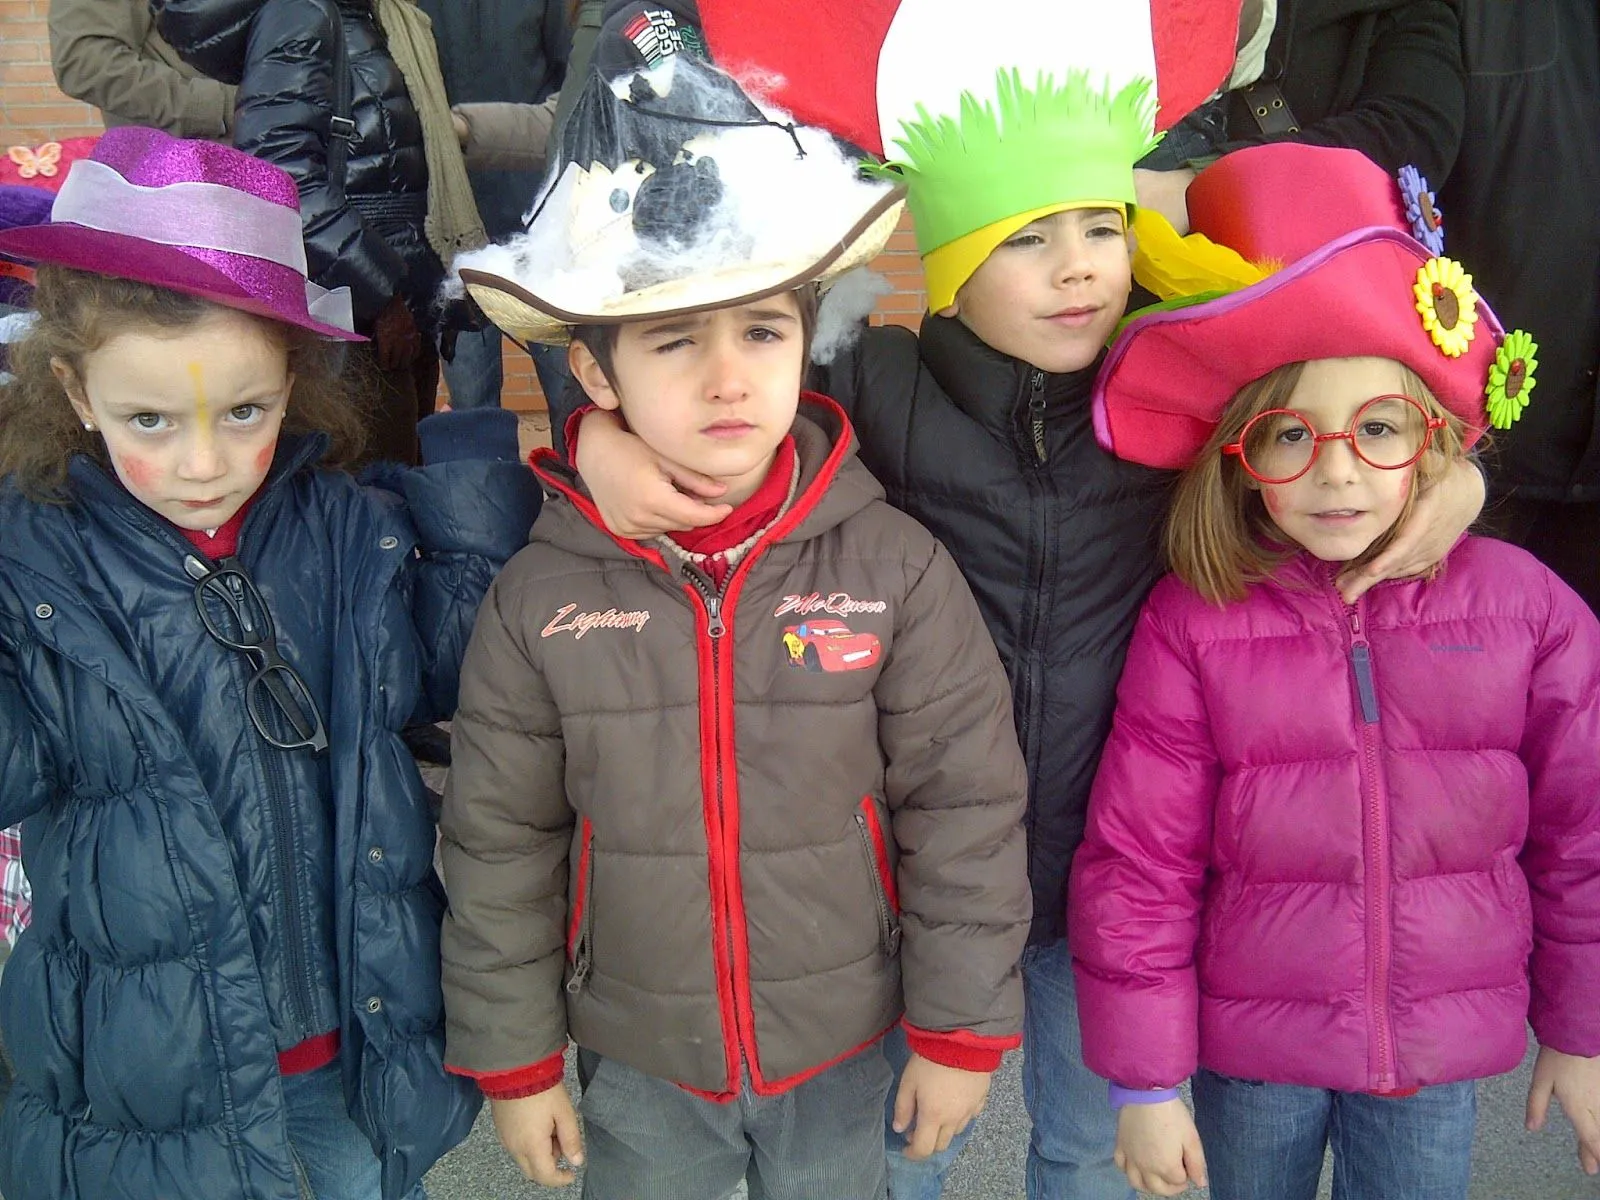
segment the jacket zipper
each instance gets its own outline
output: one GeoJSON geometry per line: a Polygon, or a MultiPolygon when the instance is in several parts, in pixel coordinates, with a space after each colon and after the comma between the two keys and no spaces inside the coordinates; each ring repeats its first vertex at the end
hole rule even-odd
{"type": "MultiPolygon", "coordinates": [[[[722,615],[723,595],[705,574],[689,564],[684,564],[683,573],[702,602],[706,613],[706,631],[711,644],[713,688],[712,706],[717,718],[714,750],[715,772],[715,803],[717,819],[717,841],[722,843],[726,827],[724,755],[720,716],[724,702],[721,685],[722,640],[727,632],[722,615]]],[[[733,900],[729,880],[732,872],[725,865],[721,900],[724,916],[725,947],[730,976],[734,1037],[739,1059],[739,1079],[730,1083],[730,1089],[743,1087],[750,1075],[742,1031],[733,925],[733,900]]]]}
{"type": "Polygon", "coordinates": [[[578,898],[581,909],[579,928],[573,951],[573,973],[566,985],[567,992],[575,996],[583,989],[592,969],[593,898],[592,893],[593,863],[592,826],[588,818],[583,818],[581,836],[583,844],[580,851],[581,869],[578,898]]]}
{"type": "MultiPolygon", "coordinates": [[[[298,837],[289,796],[289,789],[276,748],[267,744],[264,757],[268,804],[272,829],[272,855],[279,878],[280,918],[284,923],[284,952],[289,983],[289,998],[300,1041],[324,1031],[312,1028],[309,974],[303,941],[306,926],[304,899],[296,879],[294,864],[298,856],[298,837]]],[[[227,581],[236,603],[245,634],[256,632],[249,625],[243,589],[236,577],[227,581]]]]}
{"type": "Polygon", "coordinates": [[[1370,644],[1364,635],[1359,605],[1345,605],[1345,614],[1350,633],[1350,657],[1356,684],[1361,717],[1360,729],[1363,757],[1362,781],[1366,807],[1368,940],[1372,950],[1369,966],[1367,1003],[1372,1022],[1371,1036],[1376,1050],[1376,1092],[1392,1091],[1397,1087],[1390,1041],[1392,1034],[1388,1015],[1392,950],[1390,943],[1390,871],[1387,815],[1379,783],[1378,726],[1380,713],[1372,670],[1370,644]]]}
{"type": "Polygon", "coordinates": [[[863,812],[857,810],[854,815],[872,886],[879,926],[880,948],[886,957],[894,957],[898,951],[900,939],[899,928],[894,921],[878,862],[876,850],[867,818],[863,812]]]}
{"type": "Polygon", "coordinates": [[[1045,375],[1043,371],[1034,368],[1030,378],[1030,394],[1028,402],[1032,442],[1037,462],[1043,464],[1047,459],[1045,436],[1045,404],[1044,393],[1045,375]]]}
{"type": "MultiPolygon", "coordinates": [[[[1037,653],[1035,630],[1038,612],[1042,606],[1049,537],[1049,506],[1047,494],[1050,482],[1044,468],[1048,458],[1045,437],[1045,372],[1033,368],[1029,373],[1027,402],[1035,461],[1033,471],[1029,473],[1030,491],[1041,507],[1037,553],[1030,558],[1024,584],[1024,609],[1018,633],[1013,703],[1019,744],[1024,756],[1030,797],[1034,794],[1038,772],[1037,749],[1032,740],[1033,676],[1033,656],[1037,653]]],[[[1028,845],[1036,845],[1037,810],[1030,801],[1025,819],[1028,845]]]]}

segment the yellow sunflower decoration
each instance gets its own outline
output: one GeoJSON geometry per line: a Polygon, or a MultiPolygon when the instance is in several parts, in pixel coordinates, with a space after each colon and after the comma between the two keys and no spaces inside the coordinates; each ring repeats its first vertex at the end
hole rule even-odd
{"type": "Polygon", "coordinates": [[[1487,408],[1491,425],[1499,429],[1507,429],[1518,419],[1529,402],[1531,392],[1536,383],[1538,345],[1526,331],[1516,329],[1505,338],[1490,369],[1489,381],[1486,388],[1487,408]]]}
{"type": "Polygon", "coordinates": [[[1472,287],[1472,278],[1457,261],[1443,257],[1434,257],[1419,269],[1414,286],[1417,311],[1421,314],[1423,326],[1436,346],[1448,357],[1458,357],[1466,351],[1475,334],[1475,325],[1478,319],[1476,295],[1472,287]]]}

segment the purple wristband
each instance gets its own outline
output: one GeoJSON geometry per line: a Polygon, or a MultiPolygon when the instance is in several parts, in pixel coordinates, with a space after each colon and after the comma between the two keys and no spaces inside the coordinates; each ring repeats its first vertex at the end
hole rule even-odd
{"type": "Polygon", "coordinates": [[[1109,1098],[1112,1109],[1118,1110],[1127,1105],[1141,1105],[1162,1103],[1180,1098],[1180,1091],[1176,1087],[1161,1089],[1131,1089],[1113,1082],[1109,1084],[1109,1098]]]}

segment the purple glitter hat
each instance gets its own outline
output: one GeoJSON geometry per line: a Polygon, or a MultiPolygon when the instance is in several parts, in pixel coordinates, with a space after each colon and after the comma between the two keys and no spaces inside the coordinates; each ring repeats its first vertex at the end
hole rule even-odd
{"type": "Polygon", "coordinates": [[[134,280],[207,299],[217,304],[308,329],[331,338],[355,342],[348,289],[324,290],[308,280],[296,185],[284,170],[235,149],[209,142],[177,139],[155,129],[127,126],[106,131],[89,157],[73,163],[53,205],[49,223],[0,231],[0,254],[134,280]]]}

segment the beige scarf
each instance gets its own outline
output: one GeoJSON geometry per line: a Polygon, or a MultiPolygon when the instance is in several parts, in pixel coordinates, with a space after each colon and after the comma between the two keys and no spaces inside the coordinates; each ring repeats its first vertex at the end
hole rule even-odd
{"type": "Polygon", "coordinates": [[[387,38],[389,52],[401,72],[421,122],[429,181],[425,228],[428,241],[448,269],[456,254],[484,246],[489,240],[472,195],[461,150],[453,126],[429,17],[410,0],[373,0],[376,17],[387,38]]]}

